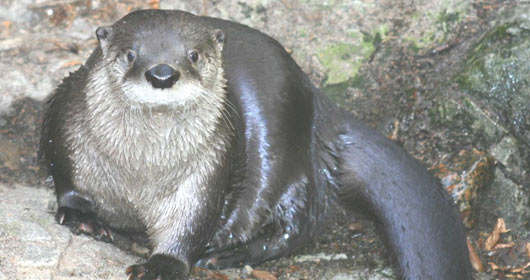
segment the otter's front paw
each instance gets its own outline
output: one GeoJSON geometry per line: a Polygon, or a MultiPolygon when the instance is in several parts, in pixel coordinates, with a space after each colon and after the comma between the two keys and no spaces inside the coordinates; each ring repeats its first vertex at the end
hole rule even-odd
{"type": "Polygon", "coordinates": [[[72,233],[78,235],[82,233],[89,235],[98,240],[106,242],[111,242],[113,238],[109,230],[106,229],[97,219],[93,214],[83,213],[78,210],[66,207],[60,207],[55,216],[56,222],[62,225],[66,225],[70,229],[72,233]]]}
{"type": "Polygon", "coordinates": [[[177,280],[186,279],[189,271],[188,265],[181,261],[167,255],[155,254],[149,258],[149,259],[146,263],[133,265],[127,268],[126,272],[129,280],[177,280]]]}

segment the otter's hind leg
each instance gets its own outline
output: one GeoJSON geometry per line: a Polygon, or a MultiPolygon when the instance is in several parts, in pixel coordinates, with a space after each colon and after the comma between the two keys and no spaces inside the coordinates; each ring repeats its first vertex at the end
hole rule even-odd
{"type": "MultiPolygon", "coordinates": [[[[233,267],[240,267],[244,265],[257,265],[269,260],[279,258],[288,255],[310,238],[308,231],[297,232],[279,228],[273,224],[269,224],[260,233],[251,240],[231,247],[215,249],[216,248],[207,249],[203,254],[197,265],[213,269],[221,269],[233,267]]],[[[297,227],[295,222],[288,227],[297,227]]]]}
{"type": "Polygon", "coordinates": [[[351,209],[361,198],[380,224],[399,265],[399,271],[404,279],[472,279],[464,231],[455,208],[448,196],[433,177],[413,158],[385,137],[360,124],[350,123],[345,134],[339,135],[337,157],[338,170],[336,177],[339,186],[337,196],[344,208],[351,209]]]}

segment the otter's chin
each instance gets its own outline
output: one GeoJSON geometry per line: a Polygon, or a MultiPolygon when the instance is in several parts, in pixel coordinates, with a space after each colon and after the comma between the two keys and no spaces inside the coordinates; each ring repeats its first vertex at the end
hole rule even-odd
{"type": "Polygon", "coordinates": [[[196,102],[201,93],[201,89],[196,86],[191,84],[175,85],[170,88],[160,89],[154,88],[149,85],[130,83],[124,83],[123,88],[122,87],[124,94],[130,102],[152,107],[166,106],[171,107],[176,107],[185,106],[196,102]]]}

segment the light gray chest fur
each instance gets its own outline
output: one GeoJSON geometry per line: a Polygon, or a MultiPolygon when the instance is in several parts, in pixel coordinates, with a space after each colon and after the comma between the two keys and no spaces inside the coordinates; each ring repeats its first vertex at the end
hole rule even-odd
{"type": "MultiPolygon", "coordinates": [[[[129,227],[138,223],[137,219],[146,224],[160,219],[160,211],[170,211],[171,204],[196,203],[189,199],[200,190],[219,164],[228,146],[229,135],[216,135],[215,131],[219,125],[222,113],[218,106],[202,106],[198,105],[182,110],[165,109],[157,110],[149,110],[140,106],[135,106],[111,97],[113,93],[100,91],[94,94],[86,96],[87,112],[72,112],[72,117],[67,120],[69,129],[67,135],[67,139],[73,163],[74,184],[78,190],[93,199],[96,210],[112,227],[129,227]],[[163,201],[170,205],[160,205],[163,201]]],[[[167,213],[173,215],[179,213],[167,213]]]]}

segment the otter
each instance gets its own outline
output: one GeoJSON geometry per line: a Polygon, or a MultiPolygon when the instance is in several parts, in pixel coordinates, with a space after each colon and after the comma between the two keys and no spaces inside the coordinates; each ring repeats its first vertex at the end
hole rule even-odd
{"type": "Polygon", "coordinates": [[[56,222],[68,226],[74,234],[84,233],[104,241],[112,242],[112,231],[144,233],[150,241],[152,253],[146,262],[130,266],[125,270],[130,279],[186,279],[193,265],[222,268],[247,264],[254,265],[290,254],[317,235],[320,227],[336,206],[349,212],[368,209],[380,225],[396,261],[400,277],[406,279],[472,279],[464,231],[458,213],[447,194],[423,166],[390,140],[354,119],[352,115],[331,102],[309,79],[279,43],[271,37],[244,25],[220,19],[195,15],[182,11],[144,10],[130,13],[112,25],[98,28],[96,34],[99,44],[85,64],[63,80],[50,99],[43,123],[40,154],[54,182],[58,204],[56,222]]]}

